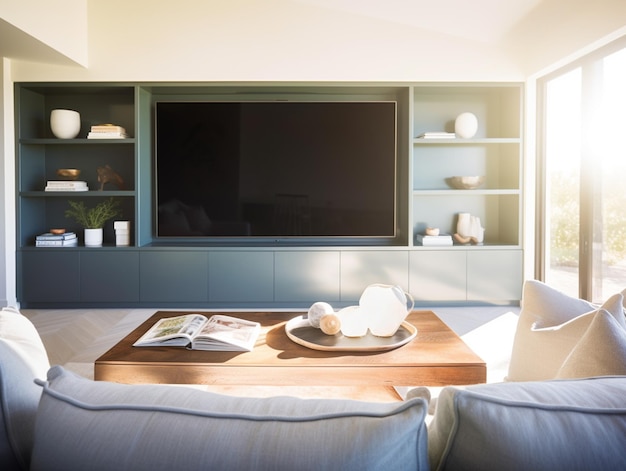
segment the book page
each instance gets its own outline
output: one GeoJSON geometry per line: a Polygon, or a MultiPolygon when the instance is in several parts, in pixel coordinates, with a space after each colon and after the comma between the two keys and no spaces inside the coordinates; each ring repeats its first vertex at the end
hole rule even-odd
{"type": "Polygon", "coordinates": [[[260,331],[260,325],[259,323],[224,315],[213,315],[198,334],[194,340],[192,348],[197,349],[224,350],[252,350],[260,331]]]}
{"type": "Polygon", "coordinates": [[[161,319],[142,336],[133,346],[161,345],[185,345],[189,344],[196,333],[206,322],[206,317],[198,314],[185,315],[161,319]]]}

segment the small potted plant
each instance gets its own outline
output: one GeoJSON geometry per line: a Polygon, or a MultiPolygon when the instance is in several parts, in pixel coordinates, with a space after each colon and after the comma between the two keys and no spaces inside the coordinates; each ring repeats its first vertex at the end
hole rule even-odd
{"type": "Polygon", "coordinates": [[[114,198],[110,198],[101,202],[92,208],[86,208],[84,201],[77,201],[69,200],[70,209],[65,211],[65,216],[76,220],[85,229],[85,246],[101,246],[103,238],[102,234],[104,225],[108,220],[121,215],[120,202],[114,198]]]}

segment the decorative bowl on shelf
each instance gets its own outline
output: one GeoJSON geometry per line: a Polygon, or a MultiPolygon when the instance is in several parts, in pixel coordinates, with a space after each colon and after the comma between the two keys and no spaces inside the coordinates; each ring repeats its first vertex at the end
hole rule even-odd
{"type": "Polygon", "coordinates": [[[61,168],[56,170],[56,172],[58,176],[63,178],[65,179],[74,180],[80,175],[81,171],[80,169],[70,168],[61,168]]]}
{"type": "Polygon", "coordinates": [[[475,189],[479,187],[484,183],[485,177],[483,176],[454,176],[445,179],[446,183],[453,188],[458,189],[475,189]]]}

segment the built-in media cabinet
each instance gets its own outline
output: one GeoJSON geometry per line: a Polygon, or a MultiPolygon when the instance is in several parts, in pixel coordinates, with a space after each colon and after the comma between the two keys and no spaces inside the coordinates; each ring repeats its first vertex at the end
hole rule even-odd
{"type": "Polygon", "coordinates": [[[17,197],[17,296],[23,308],[88,307],[298,308],[323,300],[337,307],[356,303],[365,286],[372,283],[400,284],[414,296],[417,305],[518,302],[522,292],[522,139],[523,85],[515,83],[463,84],[360,84],[343,85],[223,84],[19,83],[15,84],[17,197]],[[394,102],[396,111],[395,234],[391,237],[289,237],[283,238],[245,237],[161,237],[157,234],[155,131],[155,104],[162,102],[244,102],[394,102]],[[103,247],[84,247],[81,228],[64,216],[70,199],[84,201],[88,207],[110,196],[120,200],[123,213],[118,219],[131,221],[131,246],[116,246],[112,220],[105,227],[103,247]],[[455,233],[458,213],[463,211],[479,217],[485,232],[482,245],[420,246],[414,238],[428,227],[437,227],[444,233],[455,233]],[[81,131],[76,139],[57,139],[49,127],[50,111],[59,108],[73,109],[81,114],[81,131]],[[472,112],[478,119],[478,130],[472,138],[420,139],[422,132],[453,132],[455,118],[462,112],[472,112]],[[84,192],[45,191],[47,181],[60,179],[56,174],[58,168],[78,168],[90,191],[84,192]],[[79,234],[78,247],[35,247],[35,236],[58,226],[79,234]],[[92,124],[112,123],[125,127],[127,139],[87,139],[92,124]],[[484,175],[484,184],[475,189],[454,189],[446,181],[451,176],[484,175]],[[108,182],[101,191],[96,168],[108,165],[124,179],[123,187],[108,182]]]}

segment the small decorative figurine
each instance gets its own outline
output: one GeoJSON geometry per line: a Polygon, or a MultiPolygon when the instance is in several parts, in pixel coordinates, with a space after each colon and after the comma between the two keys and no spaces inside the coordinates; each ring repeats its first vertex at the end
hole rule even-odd
{"type": "Polygon", "coordinates": [[[120,175],[116,172],[107,164],[103,167],[97,167],[98,179],[99,184],[100,182],[100,191],[103,191],[105,184],[110,183],[114,183],[120,190],[124,189],[124,181],[120,175]]]}

